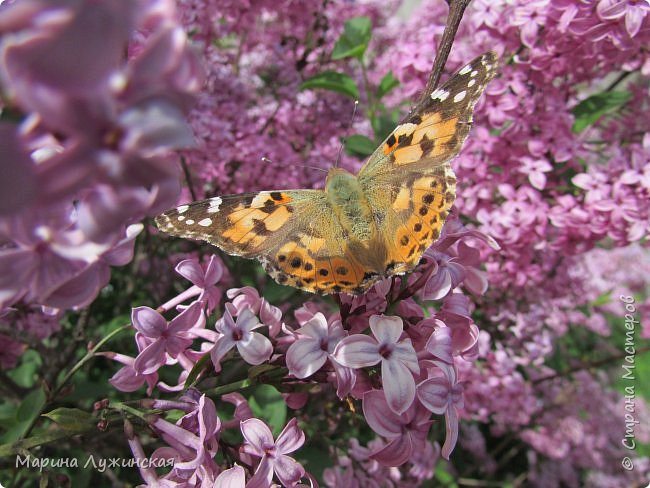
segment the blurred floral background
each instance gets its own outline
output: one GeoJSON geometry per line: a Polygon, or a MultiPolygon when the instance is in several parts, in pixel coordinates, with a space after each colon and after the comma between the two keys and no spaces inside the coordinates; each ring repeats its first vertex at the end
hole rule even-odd
{"type": "Polygon", "coordinates": [[[441,236],[412,274],[383,281],[362,297],[317,297],[275,284],[257,264],[230,257],[202,244],[165,237],[156,231],[150,218],[179,203],[244,191],[322,187],[324,171],[333,166],[346,133],[340,165],[353,172],[403,117],[426,84],[449,10],[444,0],[400,1],[16,0],[0,4],[0,483],[31,487],[39,479],[48,486],[260,486],[302,484],[316,486],[646,486],[650,477],[649,386],[650,316],[648,231],[650,226],[650,3],[642,0],[473,0],[465,13],[447,64],[447,75],[487,50],[496,51],[502,65],[477,106],[471,135],[453,166],[458,178],[458,200],[441,236]],[[84,466],[88,459],[116,459],[106,470],[84,466]],[[351,122],[354,100],[360,100],[358,115],[351,122]]]}

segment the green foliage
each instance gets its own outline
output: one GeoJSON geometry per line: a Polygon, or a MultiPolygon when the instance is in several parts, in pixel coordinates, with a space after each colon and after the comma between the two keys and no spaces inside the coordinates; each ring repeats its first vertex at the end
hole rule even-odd
{"type": "Polygon", "coordinates": [[[349,155],[362,157],[369,156],[375,149],[377,145],[374,141],[366,136],[359,134],[355,134],[348,137],[345,141],[345,150],[349,155]]]}
{"type": "Polygon", "coordinates": [[[394,77],[392,71],[389,71],[382,79],[379,84],[376,91],[376,98],[380,99],[390,92],[393,89],[399,85],[399,80],[394,77]]]}
{"type": "Polygon", "coordinates": [[[12,443],[24,436],[33,424],[34,421],[39,415],[46,402],[46,396],[44,391],[40,388],[34,390],[27,394],[14,412],[13,418],[8,418],[3,426],[6,430],[0,438],[0,443],[12,443]]]}
{"type": "Polygon", "coordinates": [[[589,97],[581,102],[571,111],[575,117],[575,121],[572,129],[574,133],[580,133],[588,127],[598,121],[601,117],[610,112],[619,108],[629,101],[632,96],[628,91],[607,91],[589,97]]]}
{"type": "Polygon", "coordinates": [[[333,71],[324,71],[304,81],[300,86],[301,90],[312,88],[320,88],[336,92],[352,98],[355,100],[359,98],[359,90],[354,80],[349,75],[333,71]]]}
{"type": "Polygon", "coordinates": [[[286,403],[277,389],[270,385],[263,384],[254,388],[252,395],[247,399],[255,417],[263,419],[268,423],[275,437],[280,432],[286,423],[287,411],[286,403]]]}
{"type": "Polygon", "coordinates": [[[334,48],[331,56],[333,60],[338,60],[350,57],[355,57],[360,60],[362,59],[370,41],[372,32],[372,26],[370,18],[364,16],[353,18],[345,22],[344,31],[337,41],[334,48]]]}
{"type": "Polygon", "coordinates": [[[44,414],[42,415],[48,418],[55,422],[60,427],[65,430],[80,431],[95,425],[96,419],[89,413],[79,409],[73,408],[67,408],[61,407],[44,414]]]}

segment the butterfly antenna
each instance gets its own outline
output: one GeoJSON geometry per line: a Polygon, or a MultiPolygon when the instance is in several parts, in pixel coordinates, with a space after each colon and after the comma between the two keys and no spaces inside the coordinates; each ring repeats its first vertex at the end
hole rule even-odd
{"type": "Polygon", "coordinates": [[[280,164],[273,161],[265,157],[260,158],[263,162],[271,164],[277,166],[289,166],[301,168],[307,168],[327,173],[328,172],[326,169],[314,166],[298,164],[288,163],[280,164]]]}
{"type": "Polygon", "coordinates": [[[358,107],[359,101],[355,99],[354,106],[352,116],[349,124],[347,128],[346,133],[341,143],[338,153],[336,161],[334,167],[336,168],[338,167],[345,144],[349,136],[356,113],[358,107]]]}

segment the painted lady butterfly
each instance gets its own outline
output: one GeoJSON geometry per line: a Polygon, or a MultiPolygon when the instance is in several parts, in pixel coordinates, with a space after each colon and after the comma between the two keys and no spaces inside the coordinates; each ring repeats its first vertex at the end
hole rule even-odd
{"type": "Polygon", "coordinates": [[[266,191],[216,197],[178,207],[157,217],[156,222],[160,230],[176,236],[204,240],[233,255],[258,259],[267,271],[278,283],[321,294],[340,293],[361,294],[382,278],[411,271],[418,263],[422,254],[437,238],[455,198],[456,179],[449,162],[458,154],[470,130],[474,106],[488,83],[496,75],[497,57],[489,51],[462,68],[407,116],[375,151],[356,176],[338,167],[330,169],[323,189],[266,191]]]}

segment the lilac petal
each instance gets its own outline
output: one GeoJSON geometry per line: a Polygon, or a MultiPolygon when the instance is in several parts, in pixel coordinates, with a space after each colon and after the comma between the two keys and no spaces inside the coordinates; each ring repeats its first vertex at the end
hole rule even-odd
{"type": "Polygon", "coordinates": [[[240,341],[236,342],[238,351],[244,360],[248,363],[254,365],[258,365],[268,360],[273,352],[273,347],[269,339],[258,333],[254,332],[250,334],[249,338],[246,342],[240,341]]]}
{"type": "Polygon", "coordinates": [[[256,470],[253,476],[246,485],[246,488],[270,488],[273,475],[273,467],[268,457],[264,456],[261,461],[256,470]]]}
{"type": "Polygon", "coordinates": [[[333,359],[332,364],[334,368],[337,381],[337,389],[336,393],[339,398],[342,399],[350,393],[354,387],[356,382],[356,375],[353,369],[340,365],[333,359]]]}
{"type": "Polygon", "coordinates": [[[358,368],[370,366],[377,364],[381,359],[376,341],[370,337],[362,334],[355,334],[342,339],[336,347],[333,354],[336,360],[342,365],[353,368],[358,368]]]}
{"type": "Polygon", "coordinates": [[[125,237],[114,247],[102,255],[102,260],[111,266],[123,266],[129,263],[133,260],[134,252],[134,246],[136,237],[144,230],[144,224],[131,224],[126,228],[125,237]]]}
{"type": "Polygon", "coordinates": [[[217,477],[214,484],[214,488],[244,488],[246,484],[245,481],[245,472],[243,468],[239,465],[235,464],[232,468],[222,471],[217,477]]]}
{"type": "Polygon", "coordinates": [[[162,366],[165,364],[165,340],[157,340],[152,343],[143,350],[136,358],[134,364],[134,369],[140,374],[149,374],[157,371],[162,366]]]}
{"type": "Polygon", "coordinates": [[[201,267],[195,259],[188,259],[182,261],[175,267],[175,271],[182,276],[194,284],[202,288],[204,284],[204,273],[201,267]]]}
{"type": "Polygon", "coordinates": [[[71,278],[67,280],[54,290],[49,293],[46,297],[42,297],[41,303],[51,307],[63,309],[87,306],[94,300],[102,288],[107,284],[110,279],[110,271],[106,265],[99,261],[87,267],[71,278]]]}
{"type": "Polygon", "coordinates": [[[321,348],[319,340],[309,339],[299,339],[290,346],[286,354],[286,364],[291,374],[300,379],[310,376],[320,369],[325,363],[327,359],[327,353],[321,348]]]}
{"type": "Polygon", "coordinates": [[[613,3],[607,2],[598,2],[596,9],[596,11],[599,17],[604,20],[615,20],[625,15],[627,7],[626,4],[628,2],[617,2],[613,3]]]}
{"type": "Polygon", "coordinates": [[[279,435],[276,441],[276,447],[278,451],[283,454],[287,454],[293,452],[298,449],[304,444],[305,438],[304,432],[298,427],[297,418],[292,418],[287,424],[279,435]]]}
{"type": "Polygon", "coordinates": [[[415,374],[419,374],[420,370],[416,353],[409,338],[407,339],[395,345],[395,346],[390,357],[390,361],[397,361],[401,363],[415,374]]]}
{"type": "Polygon", "coordinates": [[[206,268],[205,275],[205,283],[208,285],[213,285],[221,280],[224,271],[223,266],[220,259],[216,255],[212,255],[208,264],[206,268]]]}
{"type": "Polygon", "coordinates": [[[230,336],[233,330],[235,330],[236,326],[235,322],[228,307],[226,305],[225,311],[221,319],[218,320],[215,325],[215,329],[219,332],[226,335],[230,336]]]}
{"type": "Polygon", "coordinates": [[[401,435],[390,442],[384,447],[378,451],[374,452],[370,457],[384,466],[394,467],[402,465],[409,460],[413,452],[413,447],[411,437],[408,435],[401,435]]]}
{"type": "Polygon", "coordinates": [[[322,313],[320,312],[316,314],[309,320],[299,329],[296,332],[300,334],[303,334],[315,339],[327,338],[328,334],[328,326],[327,321],[322,313]]]}
{"type": "Polygon", "coordinates": [[[11,249],[0,249],[0,267],[3,271],[0,274],[0,307],[6,306],[12,303],[27,291],[33,274],[38,266],[38,261],[35,255],[31,250],[11,249]]]}
{"type": "Polygon", "coordinates": [[[636,36],[641,28],[643,21],[645,17],[645,12],[637,8],[633,10],[628,10],[625,17],[625,26],[628,33],[631,38],[636,36]]]}
{"type": "Polygon", "coordinates": [[[393,412],[400,414],[406,411],[414,401],[416,392],[415,381],[411,372],[404,364],[399,361],[393,360],[382,360],[382,383],[388,405],[393,412]]]}
{"type": "Polygon", "coordinates": [[[213,488],[244,488],[251,485],[246,484],[245,475],[246,471],[241,467],[236,462],[232,468],[222,471],[217,477],[214,482],[213,488]]]}
{"type": "Polygon", "coordinates": [[[240,429],[247,443],[254,449],[255,453],[258,457],[264,456],[266,449],[274,445],[274,440],[271,432],[267,425],[259,419],[251,418],[240,423],[240,429]]]}
{"type": "Polygon", "coordinates": [[[445,415],[446,431],[446,436],[444,444],[442,448],[442,456],[448,460],[450,455],[454,448],[457,442],[459,430],[459,422],[457,410],[454,406],[450,406],[445,415]]]}
{"type": "Polygon", "coordinates": [[[485,294],[488,288],[488,281],[486,277],[486,273],[480,270],[476,269],[472,267],[468,267],[466,270],[466,274],[464,282],[464,285],[466,289],[475,295],[480,296],[485,294]]]}
{"type": "Polygon", "coordinates": [[[452,350],[452,332],[450,328],[446,327],[437,327],[434,331],[425,345],[425,349],[435,357],[447,363],[453,363],[452,350]]]}
{"type": "Polygon", "coordinates": [[[16,130],[16,126],[5,123],[0,123],[0,161],[2,161],[2,176],[0,180],[0,214],[7,215],[24,207],[38,194],[33,161],[21,143],[16,130]]]}
{"type": "Polygon", "coordinates": [[[378,342],[383,345],[397,343],[403,331],[403,320],[399,317],[374,315],[369,318],[370,327],[374,336],[375,336],[378,342]]]}
{"type": "Polygon", "coordinates": [[[211,359],[216,371],[217,372],[221,371],[220,361],[232,348],[235,344],[230,335],[223,335],[218,338],[214,346],[210,352],[211,359]]]}
{"type": "Polygon", "coordinates": [[[169,324],[167,331],[168,334],[175,334],[184,331],[186,331],[196,326],[201,320],[203,317],[202,303],[195,301],[180,314],[173,319],[169,324]]]}
{"type": "Polygon", "coordinates": [[[217,416],[216,407],[213,401],[204,395],[202,395],[199,401],[199,435],[201,439],[205,441],[215,435],[220,430],[221,426],[220,420],[217,416]]]}
{"type": "Polygon", "coordinates": [[[427,409],[436,414],[443,414],[447,409],[449,405],[449,399],[450,389],[449,380],[444,377],[434,377],[426,380],[419,385],[417,391],[418,398],[427,409]]]}
{"type": "Polygon", "coordinates": [[[304,476],[305,471],[302,465],[289,456],[281,455],[273,461],[273,467],[276,475],[284,487],[285,486],[293,486],[304,476]]]}
{"type": "Polygon", "coordinates": [[[237,318],[237,326],[243,330],[247,332],[252,330],[262,325],[258,319],[250,308],[246,307],[245,309],[240,312],[237,318]]]}
{"type": "Polygon", "coordinates": [[[451,275],[442,268],[439,268],[437,273],[431,276],[424,286],[422,298],[426,300],[439,300],[448,294],[452,288],[452,282],[451,275]]]}
{"type": "Polygon", "coordinates": [[[535,171],[529,174],[529,181],[533,187],[539,190],[543,190],[546,185],[547,178],[545,174],[541,172],[535,171]]]}
{"type": "Polygon", "coordinates": [[[112,386],[113,386],[120,391],[125,392],[133,392],[139,389],[144,384],[145,378],[143,375],[139,375],[132,366],[125,366],[117,371],[109,380],[112,386]]]}
{"type": "Polygon", "coordinates": [[[132,309],[132,323],[135,328],[146,336],[152,338],[158,338],[167,327],[167,322],[159,313],[149,307],[143,306],[132,309]]]}
{"type": "Polygon", "coordinates": [[[373,390],[364,394],[363,399],[363,412],[368,424],[374,432],[384,437],[392,438],[401,434],[401,429],[402,423],[400,417],[392,411],[391,411],[381,390],[373,390]]]}

